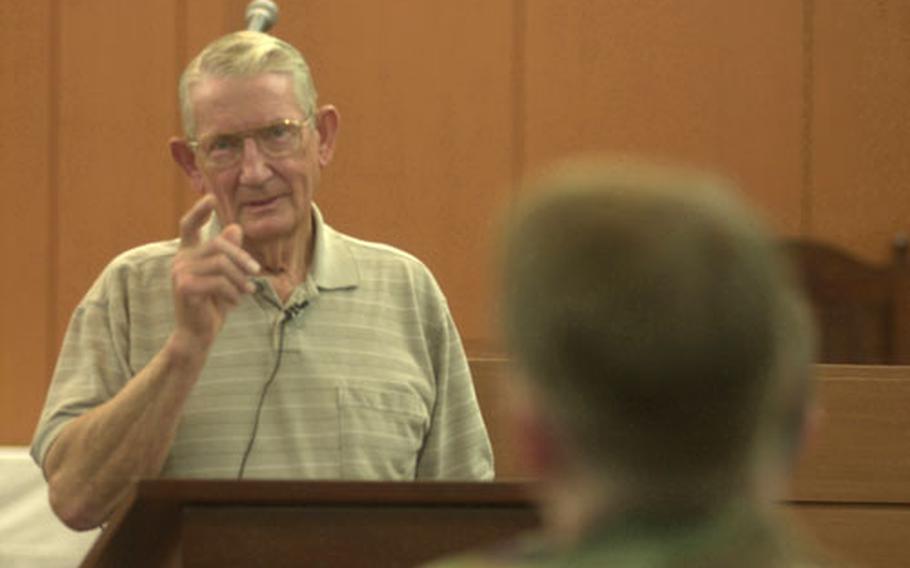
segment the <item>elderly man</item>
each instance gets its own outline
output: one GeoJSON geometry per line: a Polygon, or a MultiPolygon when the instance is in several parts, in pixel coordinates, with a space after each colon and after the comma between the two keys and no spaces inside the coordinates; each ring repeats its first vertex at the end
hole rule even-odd
{"type": "Polygon", "coordinates": [[[333,106],[319,106],[306,62],[295,48],[274,37],[256,32],[237,32],[215,41],[191,62],[181,78],[179,93],[186,139],[171,140],[171,153],[201,197],[180,222],[180,239],[141,246],[119,256],[104,271],[77,308],[70,323],[31,452],[49,480],[51,505],[64,522],[77,529],[104,522],[136,478],[148,477],[364,479],[489,479],[493,476],[491,448],[479,410],[461,343],[443,296],[428,270],[415,258],[391,247],[354,239],[328,227],[313,202],[322,169],[331,161],[340,118],[333,106]]]}
{"type": "Polygon", "coordinates": [[[451,566],[775,567],[811,565],[809,552],[788,530],[777,505],[801,433],[809,391],[813,335],[800,291],[791,279],[774,242],[753,216],[716,181],[699,175],[626,163],[622,165],[574,165],[539,181],[527,192],[535,196],[520,206],[507,232],[503,310],[510,344],[519,367],[521,393],[517,429],[533,467],[541,477],[540,493],[545,533],[491,553],[455,560],[451,566]]]}

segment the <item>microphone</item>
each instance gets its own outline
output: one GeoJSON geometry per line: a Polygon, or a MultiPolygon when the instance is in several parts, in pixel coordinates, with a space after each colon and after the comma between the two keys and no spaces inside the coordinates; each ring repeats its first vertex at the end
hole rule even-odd
{"type": "Polygon", "coordinates": [[[278,7],[275,2],[268,0],[253,0],[248,5],[245,12],[246,30],[251,31],[266,32],[274,26],[278,18],[278,7]]]}
{"type": "Polygon", "coordinates": [[[293,304],[284,310],[284,322],[288,322],[292,320],[298,316],[309,303],[309,300],[304,301],[293,304]]]}

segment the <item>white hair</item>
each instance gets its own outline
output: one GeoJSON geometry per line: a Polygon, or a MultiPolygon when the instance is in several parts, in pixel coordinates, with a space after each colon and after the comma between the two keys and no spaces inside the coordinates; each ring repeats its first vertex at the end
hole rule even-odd
{"type": "Polygon", "coordinates": [[[195,136],[195,118],[190,96],[191,87],[206,77],[225,77],[252,76],[264,73],[287,73],[291,76],[298,101],[305,114],[315,113],[317,94],[308,65],[299,51],[288,43],[271,35],[253,31],[239,31],[224,36],[211,43],[191,61],[181,76],[178,91],[184,134],[191,139],[195,136]]]}

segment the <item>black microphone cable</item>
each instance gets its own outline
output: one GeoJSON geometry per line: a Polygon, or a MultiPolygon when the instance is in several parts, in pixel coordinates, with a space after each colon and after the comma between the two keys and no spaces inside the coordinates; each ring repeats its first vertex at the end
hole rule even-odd
{"type": "Polygon", "coordinates": [[[242,479],[244,474],[246,465],[255,442],[260,421],[261,413],[265,398],[270,387],[276,378],[281,362],[284,348],[285,334],[285,326],[309,303],[305,300],[304,302],[293,305],[286,310],[280,323],[279,334],[279,341],[278,350],[275,363],[268,379],[261,390],[259,401],[256,409],[253,428],[239,468],[237,479],[242,479]]]}

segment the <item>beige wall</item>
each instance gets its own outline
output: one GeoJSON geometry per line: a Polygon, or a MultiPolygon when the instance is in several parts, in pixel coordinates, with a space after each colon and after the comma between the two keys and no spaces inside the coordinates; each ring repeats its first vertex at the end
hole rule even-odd
{"type": "MultiPolygon", "coordinates": [[[[311,62],[323,102],[334,102],[343,114],[340,145],[317,199],[336,228],[398,245],[426,260],[446,291],[471,354],[496,351],[490,279],[497,212],[513,198],[511,184],[522,174],[560,156],[581,151],[655,153],[720,169],[740,182],[745,192],[783,234],[829,239],[871,260],[884,260],[895,233],[910,230],[910,201],[901,194],[910,176],[910,104],[910,4],[901,0],[858,2],[851,0],[617,0],[383,0],[285,0],[276,33],[299,46],[311,62]]],[[[5,199],[0,210],[4,271],[0,328],[0,444],[28,442],[70,312],[106,261],[128,246],[173,236],[178,217],[194,198],[167,154],[166,142],[179,128],[174,90],[179,71],[192,54],[214,37],[242,27],[243,0],[165,0],[150,2],[34,0],[26,3],[0,3],[4,48],[0,57],[0,159],[5,199]]]]}

